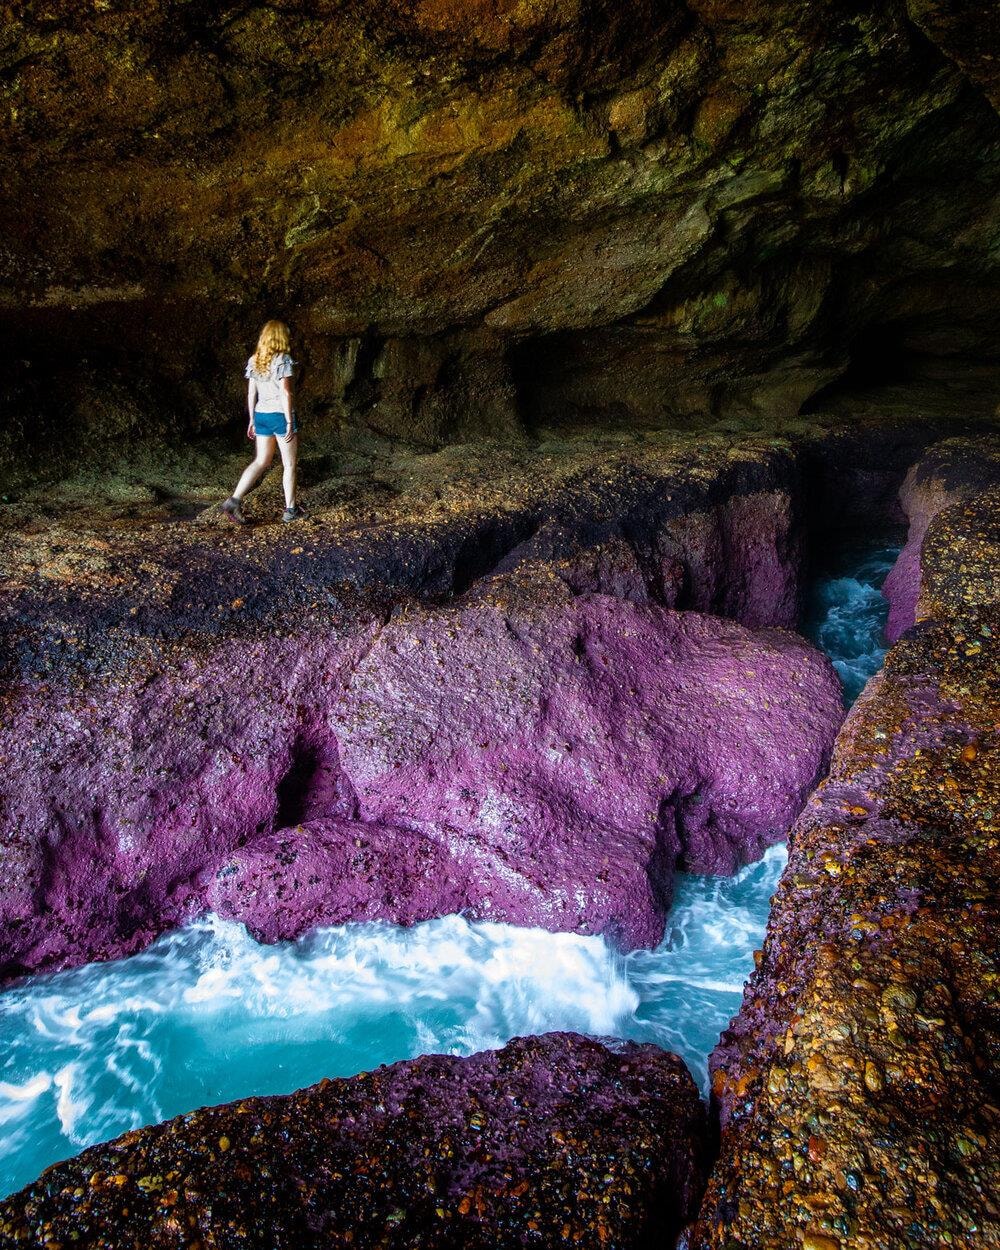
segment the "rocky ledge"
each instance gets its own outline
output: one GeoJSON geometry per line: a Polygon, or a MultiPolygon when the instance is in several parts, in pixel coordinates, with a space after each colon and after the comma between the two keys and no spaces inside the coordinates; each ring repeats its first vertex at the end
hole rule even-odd
{"type": "Polygon", "coordinates": [[[651,1046],[616,1045],[614,1050],[569,1033],[514,1040],[503,1049],[466,1058],[426,1056],[344,1080],[326,1081],[288,1097],[256,1098],[200,1111],[119,1138],[48,1170],[36,1183],[0,1204],[0,1247],[84,1246],[117,1250],[203,1245],[224,1250],[306,1250],[312,1247],[448,1247],[461,1250],[567,1245],[614,1250],[670,1245],[696,1208],[704,1178],[704,1111],[682,1061],[651,1046]]]}
{"type": "Polygon", "coordinates": [[[1000,1240],[1000,1098],[1000,997],[1000,768],[1000,580],[1000,491],[984,484],[996,476],[995,446],[937,448],[908,484],[941,479],[943,465],[975,460],[979,490],[940,508],[921,536],[920,624],[903,634],[841,731],[831,771],[795,827],[789,865],[778,890],[762,958],[746,992],[743,1008],[714,1055],[713,1092],[723,1120],[722,1148],[692,1246],[768,1250],[798,1245],[810,1250],[880,1250],[884,1247],[977,1247],[1000,1240]]]}
{"type": "Polygon", "coordinates": [[[145,544],[150,556],[136,569],[100,557],[30,565],[52,536],[27,541],[15,556],[3,603],[15,640],[4,694],[0,919],[6,975],[123,954],[208,907],[243,920],[268,941],[297,934],[314,924],[378,918],[407,923],[447,912],[607,935],[627,946],[657,944],[677,867],[730,872],[784,835],[825,766],[843,712],[829,663],[798,636],[770,626],[795,619],[801,545],[794,528],[796,463],[783,449],[749,446],[676,458],[646,450],[522,492],[490,514],[456,505],[437,522],[409,521],[384,531],[317,522],[298,536],[226,535],[207,525],[172,533],[155,552],[145,532],[113,534],[120,555],[145,544]],[[676,606],[726,611],[735,621],[676,606]]]}
{"type": "MultiPolygon", "coordinates": [[[[890,605],[886,634],[890,641],[898,639],[903,632],[928,613],[921,601],[922,593],[921,558],[931,521],[945,508],[973,497],[1000,478],[1000,444],[971,436],[944,440],[930,448],[909,471],[899,494],[909,522],[907,542],[885,583],[884,591],[890,605]]],[[[937,541],[928,545],[928,559],[932,573],[940,565],[943,554],[937,541]]]]}

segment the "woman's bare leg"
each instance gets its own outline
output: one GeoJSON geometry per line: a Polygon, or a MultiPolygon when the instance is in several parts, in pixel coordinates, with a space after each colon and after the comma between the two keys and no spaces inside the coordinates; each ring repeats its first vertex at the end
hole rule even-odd
{"type": "Polygon", "coordinates": [[[246,468],[233,492],[233,498],[240,501],[249,492],[269,467],[273,458],[276,439],[272,436],[258,437],[256,439],[256,455],[254,461],[246,468]]]}
{"type": "Polygon", "coordinates": [[[286,506],[289,510],[295,507],[297,460],[297,453],[298,439],[296,437],[289,440],[284,438],[278,440],[278,445],[283,464],[283,484],[286,506]]]}

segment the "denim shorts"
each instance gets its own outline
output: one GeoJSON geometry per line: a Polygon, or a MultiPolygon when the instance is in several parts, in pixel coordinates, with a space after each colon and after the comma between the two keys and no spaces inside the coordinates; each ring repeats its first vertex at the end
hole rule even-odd
{"type": "MultiPolygon", "coordinates": [[[[287,430],[284,412],[263,412],[255,411],[253,420],[255,435],[259,437],[278,436],[285,436],[287,430]]],[[[293,412],[293,432],[297,432],[297,421],[293,412]]]]}

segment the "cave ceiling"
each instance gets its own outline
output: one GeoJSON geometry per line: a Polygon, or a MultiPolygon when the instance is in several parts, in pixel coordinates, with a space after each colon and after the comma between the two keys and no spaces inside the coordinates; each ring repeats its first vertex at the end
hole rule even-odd
{"type": "Polygon", "coordinates": [[[759,0],[394,0],[377,6],[346,1],[205,4],[198,0],[54,0],[6,7],[0,43],[1,313],[15,362],[3,384],[22,408],[125,423],[184,395],[191,429],[218,423],[261,315],[284,315],[298,335],[316,409],[359,412],[384,431],[433,443],[458,435],[503,433],[570,414],[644,424],[721,411],[793,411],[855,368],[888,375],[904,360],[959,361],[995,357],[1000,255],[1000,40],[993,6],[924,1],[759,0]]]}

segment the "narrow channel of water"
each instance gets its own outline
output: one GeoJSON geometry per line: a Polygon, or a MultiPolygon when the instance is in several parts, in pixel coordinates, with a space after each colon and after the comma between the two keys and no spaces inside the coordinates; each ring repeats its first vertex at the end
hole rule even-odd
{"type": "MultiPolygon", "coordinates": [[[[344,1075],[433,1050],[463,1054],[500,1045],[514,1035],[562,1029],[654,1042],[683,1056],[704,1089],[708,1054],[735,1011],[766,925],[769,903],[787,856],[781,846],[731,879],[680,875],[664,941],[655,951],[615,953],[603,940],[444,917],[406,929],[385,925],[350,925],[317,931],[298,942],[261,947],[240,926],[209,917],[161,939],[145,952],[129,959],[32,979],[0,995],[0,1195],[30,1183],[48,1164],[127,1130],[204,1105],[254,1094],[288,1092],[327,1076],[344,1075]]],[[[816,581],[807,632],[831,654],[851,700],[881,661],[885,608],[877,589],[891,562],[891,549],[869,549],[816,581]]]]}
{"type": "Polygon", "coordinates": [[[818,569],[807,596],[803,633],[830,657],[843,685],[845,703],[848,707],[855,701],[866,683],[881,667],[886,648],[883,634],[889,607],[881,592],[881,588],[901,549],[899,544],[886,543],[878,545],[859,543],[835,551],[826,565],[818,569]]]}

